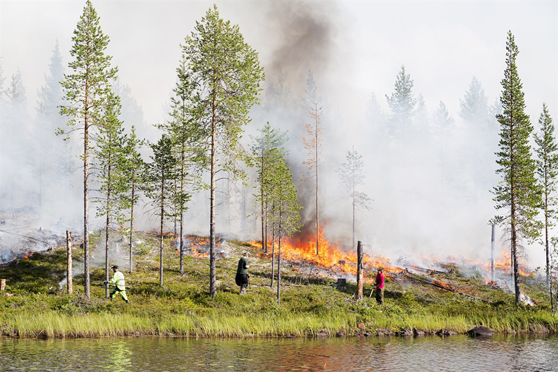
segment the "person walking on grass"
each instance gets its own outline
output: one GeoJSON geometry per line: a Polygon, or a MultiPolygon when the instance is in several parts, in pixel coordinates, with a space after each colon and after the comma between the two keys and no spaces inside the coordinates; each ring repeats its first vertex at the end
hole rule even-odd
{"type": "Polygon", "coordinates": [[[376,296],[377,303],[380,305],[384,305],[384,285],[385,279],[383,274],[383,270],[380,266],[378,269],[375,282],[376,296]]]}
{"type": "Polygon", "coordinates": [[[250,254],[246,251],[243,256],[238,263],[237,273],[235,279],[236,284],[240,286],[240,294],[242,295],[246,294],[246,289],[249,283],[249,279],[248,268],[249,267],[247,258],[250,254]]]}
{"type": "Polygon", "coordinates": [[[126,293],[124,276],[122,272],[120,272],[118,267],[119,266],[116,265],[112,266],[114,273],[112,280],[108,282],[106,281],[103,283],[108,284],[114,284],[115,288],[113,290],[110,294],[110,299],[112,300],[116,293],[120,294],[125,302],[129,303],[126,293]]]}

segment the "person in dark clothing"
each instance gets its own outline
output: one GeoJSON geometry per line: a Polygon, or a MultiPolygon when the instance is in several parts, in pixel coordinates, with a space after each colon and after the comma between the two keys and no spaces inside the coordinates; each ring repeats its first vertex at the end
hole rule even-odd
{"type": "Polygon", "coordinates": [[[242,295],[246,294],[246,289],[249,283],[249,279],[248,268],[249,267],[247,258],[249,254],[245,252],[243,257],[239,260],[238,264],[237,273],[235,278],[236,284],[240,286],[240,294],[242,295]]]}
{"type": "Polygon", "coordinates": [[[376,277],[375,283],[376,293],[376,298],[377,302],[380,306],[384,304],[384,285],[385,279],[383,273],[383,269],[380,267],[378,270],[376,277]]]}

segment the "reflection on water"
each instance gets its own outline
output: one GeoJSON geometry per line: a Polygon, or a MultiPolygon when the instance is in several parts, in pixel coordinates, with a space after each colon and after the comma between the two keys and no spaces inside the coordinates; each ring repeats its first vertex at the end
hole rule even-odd
{"type": "Polygon", "coordinates": [[[82,339],[68,340],[32,340],[0,339],[0,370],[5,371],[102,371],[106,370],[115,371],[394,371],[554,371],[558,370],[558,338],[507,337],[496,337],[492,339],[473,339],[461,336],[446,338],[431,337],[415,339],[392,338],[300,339],[249,339],[245,340],[145,338],[82,339]]]}

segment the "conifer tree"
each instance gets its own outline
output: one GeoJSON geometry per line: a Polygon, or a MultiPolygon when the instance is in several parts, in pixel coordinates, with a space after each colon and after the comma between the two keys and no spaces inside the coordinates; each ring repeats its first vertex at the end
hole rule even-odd
{"type": "Polygon", "coordinates": [[[505,216],[496,216],[497,220],[508,226],[510,237],[511,265],[513,269],[515,296],[516,302],[520,304],[519,269],[519,251],[522,238],[533,239],[539,235],[539,224],[535,219],[539,207],[541,203],[541,187],[537,184],[535,175],[536,165],[531,155],[529,141],[533,128],[525,111],[524,95],[516,64],[518,50],[511,31],[508,34],[506,49],[506,67],[502,83],[502,93],[500,99],[503,110],[502,114],[497,115],[497,119],[500,124],[500,139],[497,163],[499,167],[496,172],[503,178],[493,190],[497,210],[503,209],[507,212],[505,216]]]}
{"type": "Polygon", "coordinates": [[[185,41],[183,51],[186,57],[190,77],[196,84],[196,93],[192,99],[196,122],[203,137],[199,144],[209,161],[210,177],[210,297],[216,297],[215,241],[216,243],[215,214],[216,175],[219,170],[227,172],[234,177],[243,173],[237,162],[245,156],[239,145],[239,139],[242,132],[242,127],[250,121],[248,110],[259,101],[260,81],[264,78],[263,69],[260,65],[257,54],[245,41],[237,26],[221,19],[216,5],[206,13],[200,22],[196,22],[195,30],[185,41]]]}
{"type": "Polygon", "coordinates": [[[155,214],[159,216],[160,226],[159,257],[160,263],[159,267],[160,281],[160,285],[163,286],[163,263],[164,241],[164,228],[165,220],[170,217],[174,217],[172,206],[172,198],[175,180],[177,179],[177,161],[173,153],[173,143],[169,136],[163,135],[158,142],[150,145],[154,155],[151,156],[152,162],[147,164],[146,170],[145,191],[147,197],[151,199],[151,203],[155,210],[155,214]]]}
{"type": "MultiPolygon", "coordinates": [[[[120,102],[118,96],[111,94],[108,99],[108,102],[103,114],[95,151],[95,157],[98,163],[100,190],[102,196],[99,200],[99,205],[97,209],[97,217],[105,216],[105,281],[109,282],[110,268],[109,264],[110,240],[110,231],[116,221],[120,225],[124,220],[125,196],[128,192],[130,187],[129,179],[126,176],[127,159],[125,158],[126,138],[123,132],[122,123],[119,119],[120,109],[120,102]]],[[[106,284],[105,289],[106,298],[109,298],[109,288],[106,284]]]]}
{"type": "Polygon", "coordinates": [[[171,99],[171,110],[170,114],[171,120],[166,124],[161,126],[168,134],[173,142],[178,158],[179,176],[177,180],[176,191],[173,198],[175,203],[176,215],[179,224],[178,243],[180,262],[179,266],[181,275],[184,273],[183,259],[184,255],[184,214],[187,209],[186,205],[192,196],[186,189],[189,183],[191,187],[200,183],[190,173],[194,171],[200,160],[198,144],[200,139],[200,134],[204,133],[199,131],[195,124],[192,106],[192,98],[194,94],[195,82],[191,79],[189,74],[186,56],[183,54],[177,69],[177,82],[173,91],[174,95],[171,99]]]}
{"type": "MultiPolygon", "coordinates": [[[[540,133],[535,135],[535,142],[537,146],[535,149],[537,156],[537,173],[542,189],[543,202],[541,207],[544,217],[544,241],[546,261],[546,277],[547,285],[550,289],[550,241],[549,230],[556,225],[556,206],[558,201],[556,195],[558,180],[558,147],[555,141],[554,125],[546,104],[543,104],[543,110],[539,119],[540,133]]],[[[550,294],[551,302],[553,299],[552,292],[550,294]]]]}
{"type": "Polygon", "coordinates": [[[254,143],[251,148],[255,163],[259,165],[258,174],[258,181],[260,185],[259,195],[255,196],[260,205],[261,217],[262,248],[267,254],[268,230],[268,222],[267,213],[270,207],[269,192],[264,181],[269,173],[273,171],[270,165],[271,157],[271,150],[275,148],[279,148],[283,155],[287,155],[283,145],[288,140],[288,134],[277,129],[272,128],[268,121],[263,129],[259,130],[261,135],[253,139],[254,143]]]}
{"type": "Polygon", "coordinates": [[[389,135],[394,137],[406,132],[413,116],[417,101],[412,92],[413,85],[413,81],[410,77],[410,74],[407,74],[403,65],[400,71],[396,77],[395,86],[395,91],[389,96],[386,95],[387,102],[391,110],[390,125],[388,131],[389,135]]]}
{"type": "Polygon", "coordinates": [[[276,148],[271,149],[269,158],[271,159],[269,166],[273,170],[267,176],[265,182],[269,184],[271,200],[271,222],[276,230],[278,241],[277,270],[277,299],[279,305],[281,301],[281,246],[282,238],[289,236],[300,228],[300,219],[299,210],[303,208],[298,204],[296,188],[294,186],[292,174],[280,150],[276,148]]]}
{"type": "Polygon", "coordinates": [[[356,212],[357,208],[369,209],[369,204],[371,200],[366,193],[357,190],[358,187],[364,184],[365,173],[363,168],[364,164],[362,160],[362,155],[353,149],[353,151],[349,151],[346,157],[346,162],[341,164],[338,173],[340,178],[341,184],[347,195],[351,199],[352,209],[352,247],[355,248],[356,212]]]}
{"type": "Polygon", "coordinates": [[[322,149],[322,138],[323,130],[321,127],[321,117],[323,112],[322,107],[318,107],[316,101],[311,108],[310,115],[312,119],[312,123],[306,123],[307,136],[303,136],[304,146],[307,151],[308,158],[302,163],[307,166],[307,174],[301,181],[307,181],[314,178],[315,182],[315,216],[316,238],[316,255],[319,255],[320,233],[319,206],[319,171],[320,157],[322,149]]]}
{"type": "Polygon", "coordinates": [[[124,195],[123,200],[125,205],[130,209],[129,220],[129,267],[130,273],[133,272],[133,249],[134,217],[134,208],[138,201],[139,197],[138,192],[142,187],[143,176],[145,169],[145,164],[139,151],[144,144],[144,141],[138,139],[135,131],[135,126],[132,126],[131,133],[126,138],[124,150],[125,162],[124,174],[129,183],[129,193],[124,195]]]}
{"type": "MultiPolygon", "coordinates": [[[[111,91],[111,85],[117,75],[117,68],[112,68],[110,62],[112,57],[105,54],[110,38],[102,32],[100,25],[100,19],[90,0],[87,1],[72,38],[73,44],[70,54],[74,60],[68,64],[71,73],[64,76],[62,83],[66,104],[61,107],[61,114],[68,116],[68,127],[82,131],[83,149],[81,156],[83,163],[83,201],[84,239],[83,243],[84,255],[85,295],[90,299],[89,248],[89,201],[90,153],[94,138],[94,127],[100,125],[102,115],[111,91]]],[[[64,134],[63,129],[58,132],[64,134]]]]}

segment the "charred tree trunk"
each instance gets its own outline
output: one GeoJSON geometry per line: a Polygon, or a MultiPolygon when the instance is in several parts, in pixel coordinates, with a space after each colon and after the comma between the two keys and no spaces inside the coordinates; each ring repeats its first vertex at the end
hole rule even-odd
{"type": "Polygon", "coordinates": [[[275,230],[276,229],[272,228],[272,253],[271,272],[271,280],[270,287],[273,287],[274,278],[274,274],[275,254],[275,245],[274,247],[275,239],[275,230]]]}

